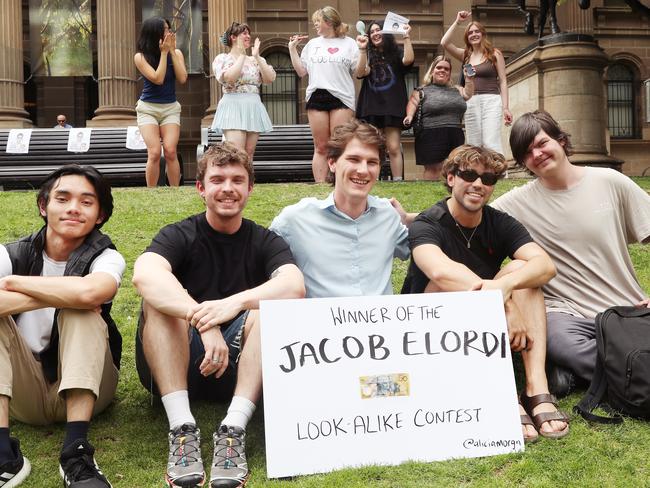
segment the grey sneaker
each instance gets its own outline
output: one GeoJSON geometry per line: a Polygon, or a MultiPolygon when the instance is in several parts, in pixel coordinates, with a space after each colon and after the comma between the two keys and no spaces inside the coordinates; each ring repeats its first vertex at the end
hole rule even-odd
{"type": "Polygon", "coordinates": [[[205,474],[200,449],[200,430],[193,424],[184,424],[169,432],[168,436],[169,442],[169,456],[165,479],[169,487],[176,488],[176,487],[191,488],[203,486],[205,481],[205,474]]]}
{"type": "Polygon", "coordinates": [[[210,483],[210,488],[233,488],[242,487],[246,484],[249,474],[245,451],[245,431],[239,427],[231,426],[221,425],[213,435],[214,452],[211,470],[210,483]]]}

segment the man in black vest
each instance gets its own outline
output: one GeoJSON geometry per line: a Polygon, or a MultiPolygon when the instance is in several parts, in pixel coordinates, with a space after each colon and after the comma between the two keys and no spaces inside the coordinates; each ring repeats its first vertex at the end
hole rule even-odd
{"type": "Polygon", "coordinates": [[[66,165],[51,173],[43,183],[37,197],[39,211],[46,225],[33,235],[0,247],[0,487],[18,486],[30,473],[30,462],[22,456],[18,440],[9,436],[9,416],[31,425],[42,425],[66,420],[66,432],[60,456],[60,471],[66,487],[106,488],[111,486],[94,461],[94,449],[87,439],[90,418],[110,405],[115,393],[121,352],[121,337],[110,315],[111,301],[117,292],[126,264],[108,237],[98,230],[112,215],[113,201],[110,186],[95,168],[66,165]]]}

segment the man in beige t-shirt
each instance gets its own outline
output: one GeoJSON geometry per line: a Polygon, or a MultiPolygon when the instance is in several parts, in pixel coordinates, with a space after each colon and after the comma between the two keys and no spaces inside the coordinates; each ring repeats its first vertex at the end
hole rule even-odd
{"type": "MultiPolygon", "coordinates": [[[[557,276],[543,287],[547,310],[547,357],[554,367],[567,370],[583,380],[591,381],[596,360],[595,315],[613,305],[650,306],[647,293],[641,287],[636,277],[627,246],[635,242],[648,243],[650,239],[650,196],[629,178],[612,169],[574,166],[567,158],[571,148],[569,136],[548,113],[537,111],[523,115],[514,125],[510,137],[510,143],[515,160],[537,176],[535,180],[505,194],[492,203],[493,207],[508,213],[524,224],[534,239],[551,257],[557,269],[557,276]]],[[[560,375],[566,381],[556,385],[556,394],[569,393],[571,376],[560,375]]]]}

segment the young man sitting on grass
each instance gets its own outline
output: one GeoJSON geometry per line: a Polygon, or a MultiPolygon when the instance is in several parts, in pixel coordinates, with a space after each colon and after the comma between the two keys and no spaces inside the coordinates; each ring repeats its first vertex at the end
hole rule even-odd
{"type": "Polygon", "coordinates": [[[400,221],[400,217],[388,200],[369,195],[378,177],[385,150],[383,135],[374,126],[354,120],[336,128],[328,144],[327,159],[331,176],[334,180],[334,190],[326,199],[306,198],[293,205],[287,207],[274,219],[271,228],[288,242],[298,265],[304,274],[307,297],[359,296],[392,294],[391,274],[394,256],[404,260],[409,257],[407,228],[400,221]]]}
{"type": "Polygon", "coordinates": [[[511,215],[521,221],[544,250],[549,254],[558,270],[557,277],[543,286],[548,332],[548,373],[551,390],[559,396],[568,395],[578,378],[588,385],[595,369],[597,350],[595,324],[595,316],[611,306],[624,305],[650,306],[647,292],[643,290],[636,276],[628,248],[628,243],[650,243],[650,195],[629,178],[614,169],[578,166],[570,163],[571,146],[570,137],[547,112],[535,111],[523,115],[514,123],[510,136],[510,143],[515,161],[536,176],[534,180],[499,197],[491,206],[511,215]]]}
{"type": "Polygon", "coordinates": [[[110,186],[97,170],[88,166],[66,165],[55,171],[46,178],[37,196],[38,209],[46,225],[33,235],[0,247],[0,487],[5,488],[19,486],[30,473],[30,463],[21,454],[18,440],[9,436],[9,416],[30,425],[44,425],[66,421],[65,437],[60,455],[60,472],[67,488],[107,488],[111,486],[94,461],[94,449],[87,439],[90,418],[108,407],[114,396],[117,385],[122,339],[110,315],[111,303],[118,289],[126,264],[108,237],[98,230],[112,217],[113,201],[110,186]]]}
{"type": "Polygon", "coordinates": [[[206,206],[204,212],[163,228],[135,264],[133,281],[144,301],[136,341],[136,362],[141,382],[148,390],[160,395],[169,423],[169,454],[165,479],[169,487],[203,486],[205,477],[200,448],[200,433],[190,409],[190,399],[220,400],[232,398],[226,417],[218,425],[213,436],[214,449],[210,480],[211,488],[244,486],[249,475],[245,452],[245,431],[261,393],[262,380],[258,307],[260,300],[304,297],[304,281],[285,241],[274,233],[241,216],[253,187],[253,168],[247,154],[228,142],[210,147],[198,162],[196,187],[206,206]]]}
{"type": "Polygon", "coordinates": [[[545,374],[546,330],[543,296],[539,287],[547,283],[555,274],[555,269],[549,257],[532,239],[524,227],[509,215],[486,206],[494,190],[495,185],[505,172],[507,167],[503,156],[486,148],[465,145],[455,148],[443,164],[442,175],[446,186],[451,195],[417,216],[408,229],[412,258],[401,293],[414,293],[495,289],[501,291],[503,299],[512,351],[522,351],[526,377],[525,389],[521,395],[520,412],[524,439],[530,442],[539,436],[559,439],[569,433],[568,417],[557,409],[557,402],[549,392],[545,374]],[[513,260],[501,268],[506,257],[513,260]]]}

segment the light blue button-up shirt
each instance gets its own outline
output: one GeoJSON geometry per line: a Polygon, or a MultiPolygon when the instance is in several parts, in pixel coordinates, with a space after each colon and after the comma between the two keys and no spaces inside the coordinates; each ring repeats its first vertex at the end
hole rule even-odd
{"type": "Polygon", "coordinates": [[[391,274],[394,256],[404,260],[410,257],[407,228],[401,222],[398,214],[387,199],[368,196],[367,210],[357,219],[353,219],[336,208],[332,192],[326,199],[306,198],[293,205],[287,207],[273,220],[270,229],[282,236],[288,243],[298,266],[304,274],[307,297],[361,296],[392,294],[391,274]]]}

